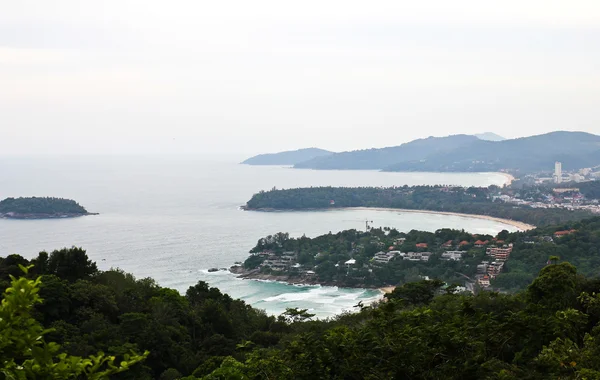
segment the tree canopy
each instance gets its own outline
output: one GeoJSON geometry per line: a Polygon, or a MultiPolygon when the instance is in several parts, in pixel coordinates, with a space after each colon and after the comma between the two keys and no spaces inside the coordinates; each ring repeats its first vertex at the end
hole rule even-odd
{"type": "Polygon", "coordinates": [[[8,198],[0,201],[0,214],[6,214],[10,213],[21,214],[43,214],[47,215],[58,214],[87,214],[87,210],[76,202],[76,201],[68,199],[48,197],[31,197],[27,198],[8,198]]]}

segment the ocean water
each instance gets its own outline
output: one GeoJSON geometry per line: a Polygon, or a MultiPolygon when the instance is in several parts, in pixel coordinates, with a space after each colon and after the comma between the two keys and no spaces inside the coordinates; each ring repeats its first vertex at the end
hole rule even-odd
{"type": "Polygon", "coordinates": [[[161,285],[177,289],[182,292],[201,280],[272,314],[279,314],[289,307],[307,308],[320,317],[328,317],[352,308],[357,302],[377,299],[381,295],[375,290],[296,285],[238,279],[228,272],[207,272],[211,267],[228,267],[236,261],[243,261],[259,238],[278,232],[288,232],[293,236],[313,236],[352,228],[363,229],[365,219],[374,221],[373,225],[394,227],[402,231],[414,229],[433,231],[442,227],[461,228],[474,233],[494,233],[504,229],[515,231],[514,227],[493,221],[443,215],[367,210],[346,210],[307,212],[246,212],[239,209],[255,192],[266,189],[314,186],[379,186],[432,184],[450,184],[472,186],[502,185],[506,179],[499,173],[384,173],[373,171],[326,171],[298,170],[282,167],[258,167],[241,165],[229,160],[212,161],[199,157],[114,157],[0,157],[0,198],[24,196],[54,196],[74,199],[98,216],[56,220],[0,220],[0,256],[17,253],[29,258],[36,256],[39,251],[71,246],[83,246],[102,269],[117,267],[132,273],[138,278],[152,277],[161,285]]]}

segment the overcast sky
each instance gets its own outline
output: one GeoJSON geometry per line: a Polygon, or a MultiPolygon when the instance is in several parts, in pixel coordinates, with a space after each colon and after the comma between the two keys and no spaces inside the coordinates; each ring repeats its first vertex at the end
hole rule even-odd
{"type": "Polygon", "coordinates": [[[420,137],[491,131],[510,138],[558,130],[580,130],[600,134],[600,0],[565,0],[307,1],[126,1],[32,1],[4,1],[0,13],[0,154],[56,153],[83,154],[116,153],[255,153],[316,146],[337,151],[396,145],[420,137]]]}

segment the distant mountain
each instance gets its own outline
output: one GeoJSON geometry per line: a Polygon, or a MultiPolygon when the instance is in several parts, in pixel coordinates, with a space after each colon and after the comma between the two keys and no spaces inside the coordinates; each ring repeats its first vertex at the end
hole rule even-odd
{"type": "Polygon", "coordinates": [[[482,140],[491,141],[502,141],[506,140],[506,138],[491,132],[484,132],[486,133],[476,134],[475,135],[476,137],[482,140]]]}
{"type": "Polygon", "coordinates": [[[382,169],[397,163],[424,159],[432,155],[453,151],[460,148],[481,140],[474,136],[466,135],[454,135],[446,137],[431,137],[417,140],[397,146],[378,149],[374,149],[362,150],[338,153],[315,158],[296,164],[294,168],[329,169],[382,169]]]}
{"type": "Polygon", "coordinates": [[[455,150],[430,155],[425,159],[400,162],[385,168],[386,171],[439,171],[443,172],[452,171],[469,172],[496,171],[502,169],[508,169],[523,172],[553,171],[555,161],[561,161],[563,170],[570,170],[585,167],[592,167],[600,164],[600,136],[582,132],[572,132],[561,131],[540,135],[494,142],[479,140],[455,150]]]}
{"type": "Polygon", "coordinates": [[[307,161],[319,157],[328,156],[334,154],[332,152],[316,148],[306,148],[293,151],[286,151],[278,153],[267,154],[263,154],[252,157],[242,162],[242,164],[253,165],[294,165],[300,162],[307,161]]]}

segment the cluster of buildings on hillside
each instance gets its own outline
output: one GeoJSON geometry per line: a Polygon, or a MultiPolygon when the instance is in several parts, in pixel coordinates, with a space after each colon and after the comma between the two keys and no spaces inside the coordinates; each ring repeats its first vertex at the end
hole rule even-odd
{"type": "Polygon", "coordinates": [[[562,164],[561,162],[555,162],[555,165],[552,177],[548,177],[536,176],[535,179],[536,183],[540,184],[547,183],[554,183],[559,184],[567,182],[583,182],[596,180],[600,180],[600,168],[583,168],[575,171],[567,172],[563,171],[562,164]]]}
{"type": "Polygon", "coordinates": [[[499,200],[505,203],[514,204],[520,206],[528,206],[534,208],[542,208],[546,209],[559,208],[571,210],[583,210],[595,213],[600,213],[600,200],[596,199],[587,199],[580,193],[579,188],[554,188],[551,192],[540,195],[537,200],[529,199],[524,199],[518,194],[514,195],[504,194],[492,196],[493,201],[499,200]]]}
{"type": "Polygon", "coordinates": [[[505,261],[508,259],[512,251],[513,245],[509,244],[501,247],[488,247],[486,250],[486,254],[490,258],[481,262],[477,267],[476,281],[479,286],[486,288],[490,286],[490,281],[500,274],[504,266],[505,261]]]}

